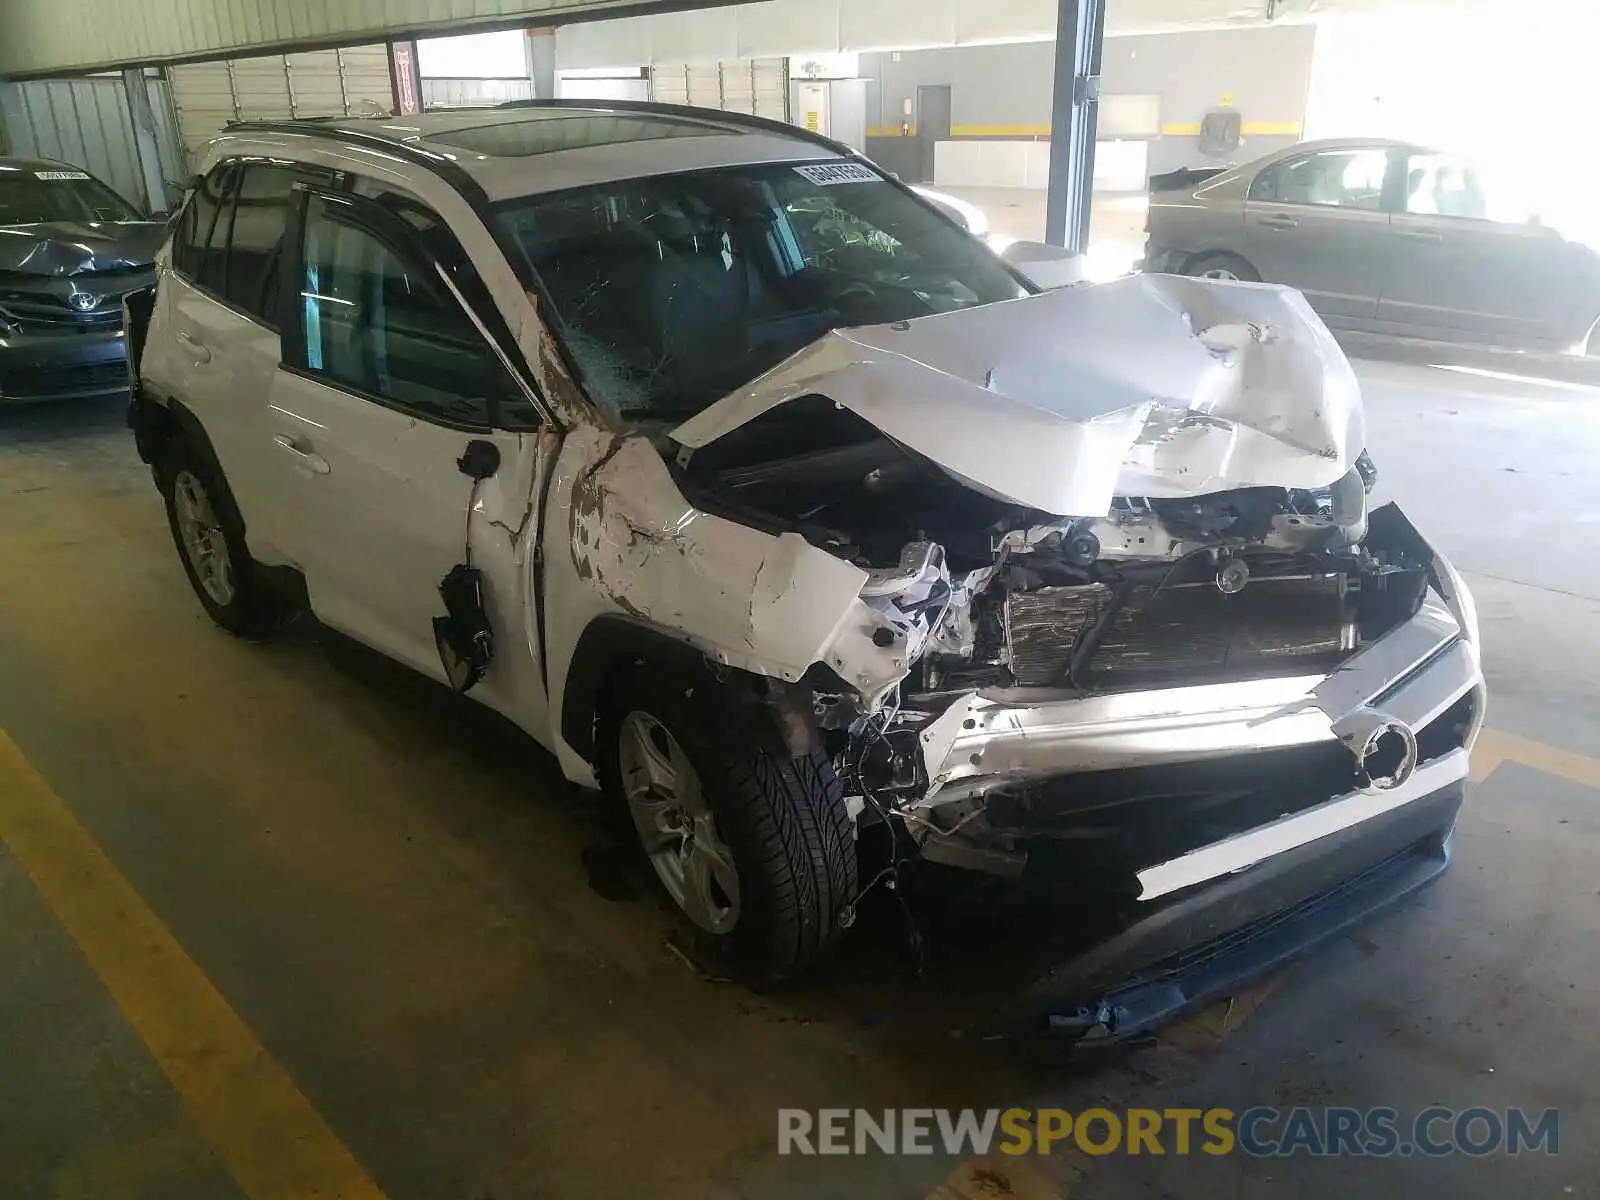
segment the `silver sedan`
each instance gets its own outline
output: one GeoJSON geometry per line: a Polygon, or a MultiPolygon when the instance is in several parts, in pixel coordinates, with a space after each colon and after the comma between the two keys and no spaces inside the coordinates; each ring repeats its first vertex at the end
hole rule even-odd
{"type": "Polygon", "coordinates": [[[1286,284],[1298,288],[1332,328],[1407,337],[1551,351],[1583,349],[1600,354],[1600,254],[1541,223],[1524,202],[1490,187],[1483,173],[1461,157],[1402,142],[1365,139],[1307,142],[1243,166],[1219,171],[1181,171],[1152,178],[1145,270],[1286,284]]]}

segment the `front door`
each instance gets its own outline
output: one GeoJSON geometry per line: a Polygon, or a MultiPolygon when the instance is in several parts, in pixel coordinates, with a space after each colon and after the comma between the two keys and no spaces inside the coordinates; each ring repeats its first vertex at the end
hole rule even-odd
{"type": "Polygon", "coordinates": [[[1390,155],[1384,148],[1350,148],[1306,153],[1268,166],[1253,179],[1244,210],[1243,254],[1264,280],[1301,289],[1313,308],[1332,323],[1361,323],[1375,318],[1382,279],[1381,258],[1387,239],[1389,216],[1383,209],[1384,182],[1390,167],[1390,155]]]}
{"type": "Polygon", "coordinates": [[[1401,204],[1394,216],[1379,318],[1396,332],[1447,340],[1554,349],[1576,334],[1571,292],[1562,286],[1570,272],[1569,247],[1555,231],[1530,222],[1526,214],[1502,209],[1474,167],[1453,156],[1419,151],[1407,155],[1401,204]]]}
{"type": "MultiPolygon", "coordinates": [[[[525,635],[532,597],[530,512],[540,438],[504,429],[503,413],[528,401],[527,393],[442,277],[409,226],[371,200],[312,190],[304,198],[292,318],[272,396],[270,446],[281,476],[280,542],[305,577],[313,609],[322,621],[437,679],[445,677],[433,635],[433,618],[444,614],[439,583],[458,563],[476,566],[487,577],[489,614],[503,652],[523,656],[539,653],[525,635]],[[492,444],[500,465],[492,476],[476,483],[459,464],[472,442],[492,444]]],[[[514,668],[488,674],[478,696],[530,725],[536,718],[510,696],[530,675],[514,668]]]]}

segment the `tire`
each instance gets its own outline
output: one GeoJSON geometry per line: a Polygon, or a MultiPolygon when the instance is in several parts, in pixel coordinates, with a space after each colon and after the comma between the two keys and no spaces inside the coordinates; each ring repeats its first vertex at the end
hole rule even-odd
{"type": "Polygon", "coordinates": [[[1236,280],[1246,282],[1262,282],[1262,276],[1250,263],[1241,257],[1227,252],[1216,252],[1197,256],[1185,264],[1183,273],[1189,276],[1236,280]]]}
{"type": "Polygon", "coordinates": [[[169,444],[159,458],[155,473],[166,507],[170,531],[189,582],[205,611],[217,625],[241,637],[260,637],[272,632],[297,615],[297,607],[284,593],[273,588],[260,565],[248,555],[242,520],[227,485],[209,456],[197,450],[189,440],[180,437],[169,444]]]}
{"type": "MultiPolygon", "coordinates": [[[[774,720],[742,678],[719,681],[707,669],[634,662],[609,681],[598,727],[601,787],[682,922],[687,925],[699,959],[712,970],[755,983],[792,977],[826,958],[852,919],[857,890],[856,846],[841,783],[820,750],[795,758],[784,744],[774,720]],[[641,730],[669,758],[671,749],[654,735],[664,733],[697,777],[712,836],[732,860],[732,880],[712,869],[712,896],[731,903],[708,915],[706,907],[681,900],[653,852],[672,858],[670,840],[692,825],[680,857],[684,861],[703,851],[706,828],[693,814],[692,787],[681,787],[669,808],[679,805],[677,822],[651,821],[640,815],[629,795],[649,776],[636,770],[641,730]],[[679,832],[662,834],[663,823],[676,823],[679,832]]],[[[655,806],[662,789],[652,787],[639,806],[655,806]]]]}

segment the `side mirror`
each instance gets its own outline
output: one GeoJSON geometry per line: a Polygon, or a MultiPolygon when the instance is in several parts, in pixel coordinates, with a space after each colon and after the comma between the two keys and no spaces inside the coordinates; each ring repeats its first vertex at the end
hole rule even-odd
{"type": "Polygon", "coordinates": [[[1048,290],[1070,286],[1084,282],[1086,278],[1086,267],[1083,255],[1061,247],[1039,242],[1017,241],[1009,244],[1001,253],[1001,258],[1015,268],[1037,287],[1048,290]]]}

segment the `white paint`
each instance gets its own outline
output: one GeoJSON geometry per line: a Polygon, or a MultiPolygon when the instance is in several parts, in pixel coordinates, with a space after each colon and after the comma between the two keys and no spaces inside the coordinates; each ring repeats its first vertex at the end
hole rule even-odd
{"type": "Polygon", "coordinates": [[[1103,515],[1116,495],[1197,496],[1243,486],[1326,487],[1346,473],[1365,444],[1364,421],[1357,381],[1343,353],[1299,293],[1286,288],[1161,276],[1134,276],[901,323],[832,332],[761,378],[684,423],[672,437],[695,449],[794,397],[821,392],[982,491],[1058,515],[1103,515]]]}

